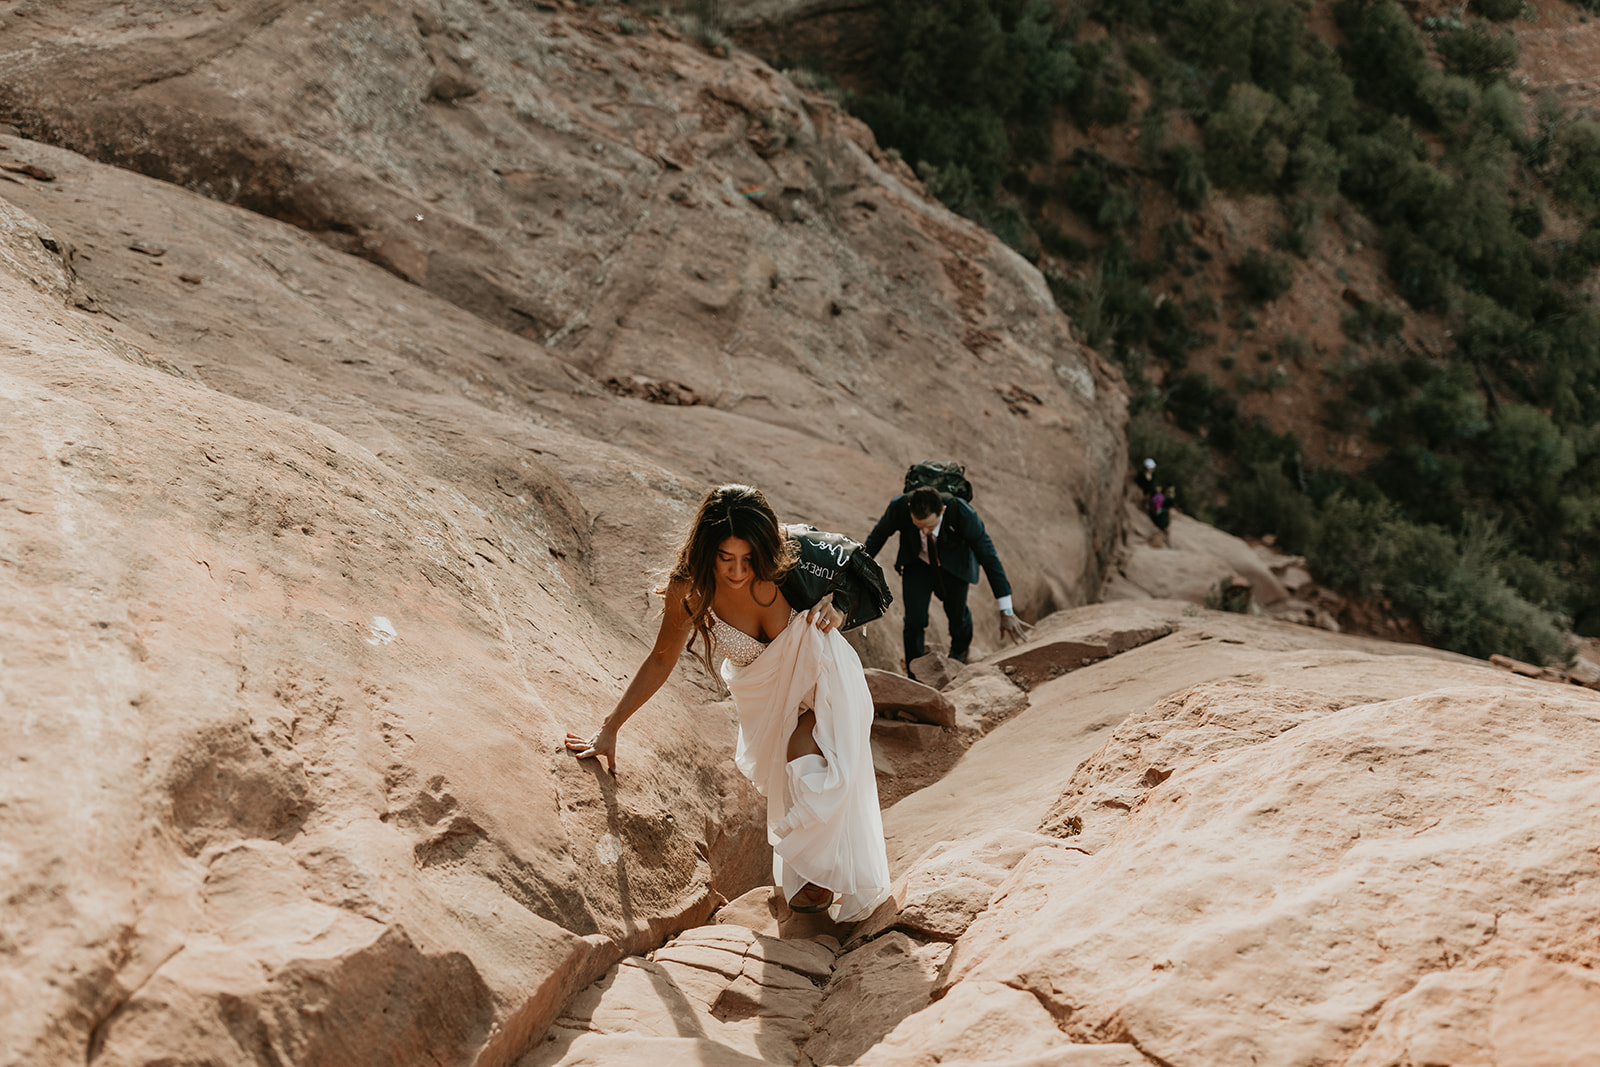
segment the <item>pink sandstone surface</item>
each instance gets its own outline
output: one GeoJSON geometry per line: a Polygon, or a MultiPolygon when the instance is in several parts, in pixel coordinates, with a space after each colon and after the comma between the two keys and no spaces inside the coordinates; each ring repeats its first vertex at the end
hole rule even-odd
{"type": "MultiPolygon", "coordinates": [[[[200,10],[28,4],[0,14],[4,117],[34,137],[0,136],[0,349],[4,357],[4,752],[0,1063],[511,1063],[537,1040],[570,997],[628,953],[647,950],[768,877],[756,796],[730,765],[734,720],[716,684],[690,662],[624,737],[618,781],[561,753],[561,732],[598,721],[648,646],[655,621],[647,593],[704,487],[731,479],[764,485],[782,514],[863,536],[911,457],[959,453],[992,488],[989,514],[1033,610],[1092,596],[1118,521],[1107,502],[1120,465],[1122,394],[1117,376],[1076,344],[1031,267],[886,168],[864,130],[746,57],[717,61],[661,25],[635,36],[591,10],[435,8],[239,3],[200,10]],[[478,57],[485,89],[449,104],[432,93],[438,38],[478,57]],[[1039,399],[1014,410],[995,389],[954,389],[976,370],[1039,399]],[[698,404],[642,400],[637,377],[681,384],[698,404]],[[747,170],[795,208],[738,194],[747,170]],[[1033,540],[1045,508],[1072,516],[1033,540]],[[791,125],[771,144],[764,115],[791,125]],[[532,329],[511,303],[549,319],[532,329]]],[[[863,654],[890,665],[899,640],[893,618],[863,636],[863,654]]]]}
{"type": "MultiPolygon", "coordinates": [[[[1443,654],[1196,607],[1216,582],[1237,576],[1271,609],[1289,571],[1213,529],[1175,524],[1176,550],[1154,557],[1124,509],[1124,393],[1115,372],[1073,340],[1036,271],[986,233],[944,211],[849,118],[746,55],[711,56],[661,18],[564,3],[243,0],[129,7],[28,1],[0,10],[1,121],[0,224],[0,715],[6,733],[0,791],[0,1064],[83,1064],[1085,1064],[1580,1064],[1599,1043],[1600,875],[1593,846],[1600,709],[1594,694],[1443,654]],[[936,694],[911,691],[945,726],[886,718],[874,727],[896,896],[854,929],[791,913],[770,895],[760,804],[732,767],[733,709],[692,660],[625,732],[616,780],[563,754],[559,737],[608,709],[654,634],[648,591],[705,486],[740,479],[764,486],[782,514],[863,536],[911,459],[962,458],[1035,632],[1024,648],[1001,649],[985,591],[974,664],[943,664],[936,694]],[[1105,584],[1128,600],[1086,607],[1105,584]]],[[[898,609],[856,638],[869,666],[898,668],[898,609]]]]}

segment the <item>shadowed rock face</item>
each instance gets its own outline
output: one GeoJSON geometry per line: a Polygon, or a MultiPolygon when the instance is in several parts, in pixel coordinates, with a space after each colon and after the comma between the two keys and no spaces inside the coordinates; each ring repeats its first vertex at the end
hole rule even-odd
{"type": "MultiPolygon", "coordinates": [[[[693,662],[624,731],[617,781],[562,754],[563,730],[592,727],[615,700],[655,631],[648,591],[706,485],[735,479],[764,486],[782,515],[864,536],[910,459],[950,454],[967,462],[1025,611],[1087,598],[1116,539],[1123,395],[1117,376],[1074,343],[1033,270],[880,163],[863,130],[751,60],[711,58],[656,23],[630,35],[606,12],[507,5],[240,3],[204,6],[15,5],[0,15],[0,115],[36,139],[0,135],[0,550],[5,829],[0,832],[0,1063],[512,1062],[570,998],[625,953],[644,950],[770,875],[759,799],[731,768],[732,711],[693,662]]],[[[868,662],[892,663],[900,643],[894,616],[859,639],[868,662]]]]}

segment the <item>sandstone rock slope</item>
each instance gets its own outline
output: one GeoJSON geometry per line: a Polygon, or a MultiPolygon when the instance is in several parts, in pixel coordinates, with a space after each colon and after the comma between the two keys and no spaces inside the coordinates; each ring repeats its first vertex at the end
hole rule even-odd
{"type": "MultiPolygon", "coordinates": [[[[1460,657],[1148,600],[1082,609],[1054,619],[1039,648],[1097,642],[1123,651],[1032,688],[1027,708],[976,743],[943,783],[905,799],[885,815],[901,873],[891,903],[851,930],[822,987],[807,1028],[796,1024],[793,994],[773,995],[741,1010],[773,1037],[761,1045],[692,1020],[716,1010],[732,966],[626,992],[620,970],[566,1019],[576,1032],[525,1066],[588,1063],[583,1050],[622,1045],[644,1015],[663,1021],[669,1002],[687,1006],[671,1018],[693,1030],[703,1062],[886,1065],[970,1064],[1224,1067],[1239,1064],[1589,1064],[1598,1045],[1600,874],[1590,836],[1600,775],[1600,699],[1584,688],[1523,680],[1460,657]],[[947,836],[924,847],[929,828],[947,836]]],[[[760,912],[742,903],[726,910],[731,922],[760,924],[760,912]]],[[[671,947],[658,960],[690,958],[671,947]]]]}
{"type": "Polygon", "coordinates": [[[230,5],[145,4],[136,16],[87,0],[69,0],[8,16],[0,44],[0,120],[42,139],[298,225],[330,246],[366,258],[501,329],[541,342],[581,380],[643,398],[715,410],[621,419],[608,413],[594,428],[699,479],[758,478],[803,514],[863,537],[909,461],[946,454],[968,464],[1004,557],[1018,574],[1020,603],[1035,613],[1088,600],[1097,591],[1120,527],[1124,396],[1117,373],[1073,340],[1040,275],[992,236],[929,201],[906,168],[881,156],[866,128],[743,53],[719,59],[680,37],[672,22],[633,11],[510,2],[250,0],[230,5]],[[757,441],[724,427],[724,413],[770,430],[757,441]]]}
{"type": "MultiPolygon", "coordinates": [[[[864,131],[750,59],[711,57],[662,22],[558,5],[246,1],[211,5],[13,4],[0,13],[0,118],[30,136],[0,136],[0,457],[0,615],[5,773],[0,778],[0,1064],[508,1063],[525,1054],[576,990],[768,877],[757,799],[731,769],[731,709],[692,662],[625,734],[617,781],[563,755],[560,734],[603,715],[648,645],[655,619],[646,592],[706,484],[740,479],[766,486],[783,514],[862,534],[910,458],[951,453],[971,464],[1026,604],[1074,603],[1093,592],[1115,531],[1123,397],[1116,375],[1075,344],[1032,269],[884,165],[864,131]]],[[[863,651],[889,663],[899,638],[890,619],[863,638],[863,651]]]]}

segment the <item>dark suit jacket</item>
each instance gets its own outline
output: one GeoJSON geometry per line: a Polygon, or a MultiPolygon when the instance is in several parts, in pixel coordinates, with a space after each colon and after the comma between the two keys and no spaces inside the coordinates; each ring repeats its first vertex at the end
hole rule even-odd
{"type": "MultiPolygon", "coordinates": [[[[942,494],[945,509],[938,539],[938,552],[941,569],[969,584],[975,584],[979,578],[980,563],[995,597],[1011,595],[1011,588],[992,542],[981,519],[971,506],[959,498],[942,494]]],[[[867,552],[875,556],[882,550],[891,534],[900,533],[895,569],[902,574],[908,561],[918,559],[921,549],[921,534],[913,523],[905,495],[897,495],[890,502],[884,513],[863,544],[867,552]]]]}

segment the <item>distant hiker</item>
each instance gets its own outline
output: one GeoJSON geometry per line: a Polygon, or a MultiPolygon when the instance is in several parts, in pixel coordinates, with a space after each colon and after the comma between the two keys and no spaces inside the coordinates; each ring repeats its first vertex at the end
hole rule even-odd
{"type": "Polygon", "coordinates": [[[870,555],[878,555],[892,534],[900,534],[895,567],[902,577],[904,613],[904,648],[907,667],[925,652],[924,636],[933,595],[942,602],[951,637],[950,658],[965,662],[975,628],[967,600],[969,587],[978,581],[980,564],[1001,611],[1000,626],[1003,636],[1022,642],[1031,628],[1013,613],[1011,588],[993,544],[978,513],[962,497],[923,484],[892,498],[863,546],[870,555]]]}
{"type": "Polygon", "coordinates": [[[1156,490],[1150,495],[1147,505],[1148,514],[1159,531],[1157,536],[1167,548],[1171,548],[1169,528],[1171,517],[1171,508],[1175,499],[1175,487],[1167,486],[1156,490]]]}
{"type": "Polygon", "coordinates": [[[698,636],[702,663],[728,683],[740,722],[735,763],[767,799],[768,838],[773,844],[774,879],[794,912],[829,912],[839,923],[862,919],[889,895],[890,881],[870,744],[873,705],[859,658],[837,629],[847,616],[833,605],[817,602],[802,614],[790,601],[786,574],[804,565],[795,527],[781,527],[761,492],[745,485],[724,485],[706,494],[663,588],[664,610],[654,647],[597,733],[585,736],[568,731],[565,745],[578,759],[603,758],[614,775],[618,729],[666,682],[684,649],[698,636]]]}
{"type": "Polygon", "coordinates": [[[1145,458],[1141,467],[1136,473],[1134,481],[1140,492],[1142,500],[1148,504],[1149,499],[1157,489],[1155,476],[1156,462],[1153,458],[1145,458]]]}

